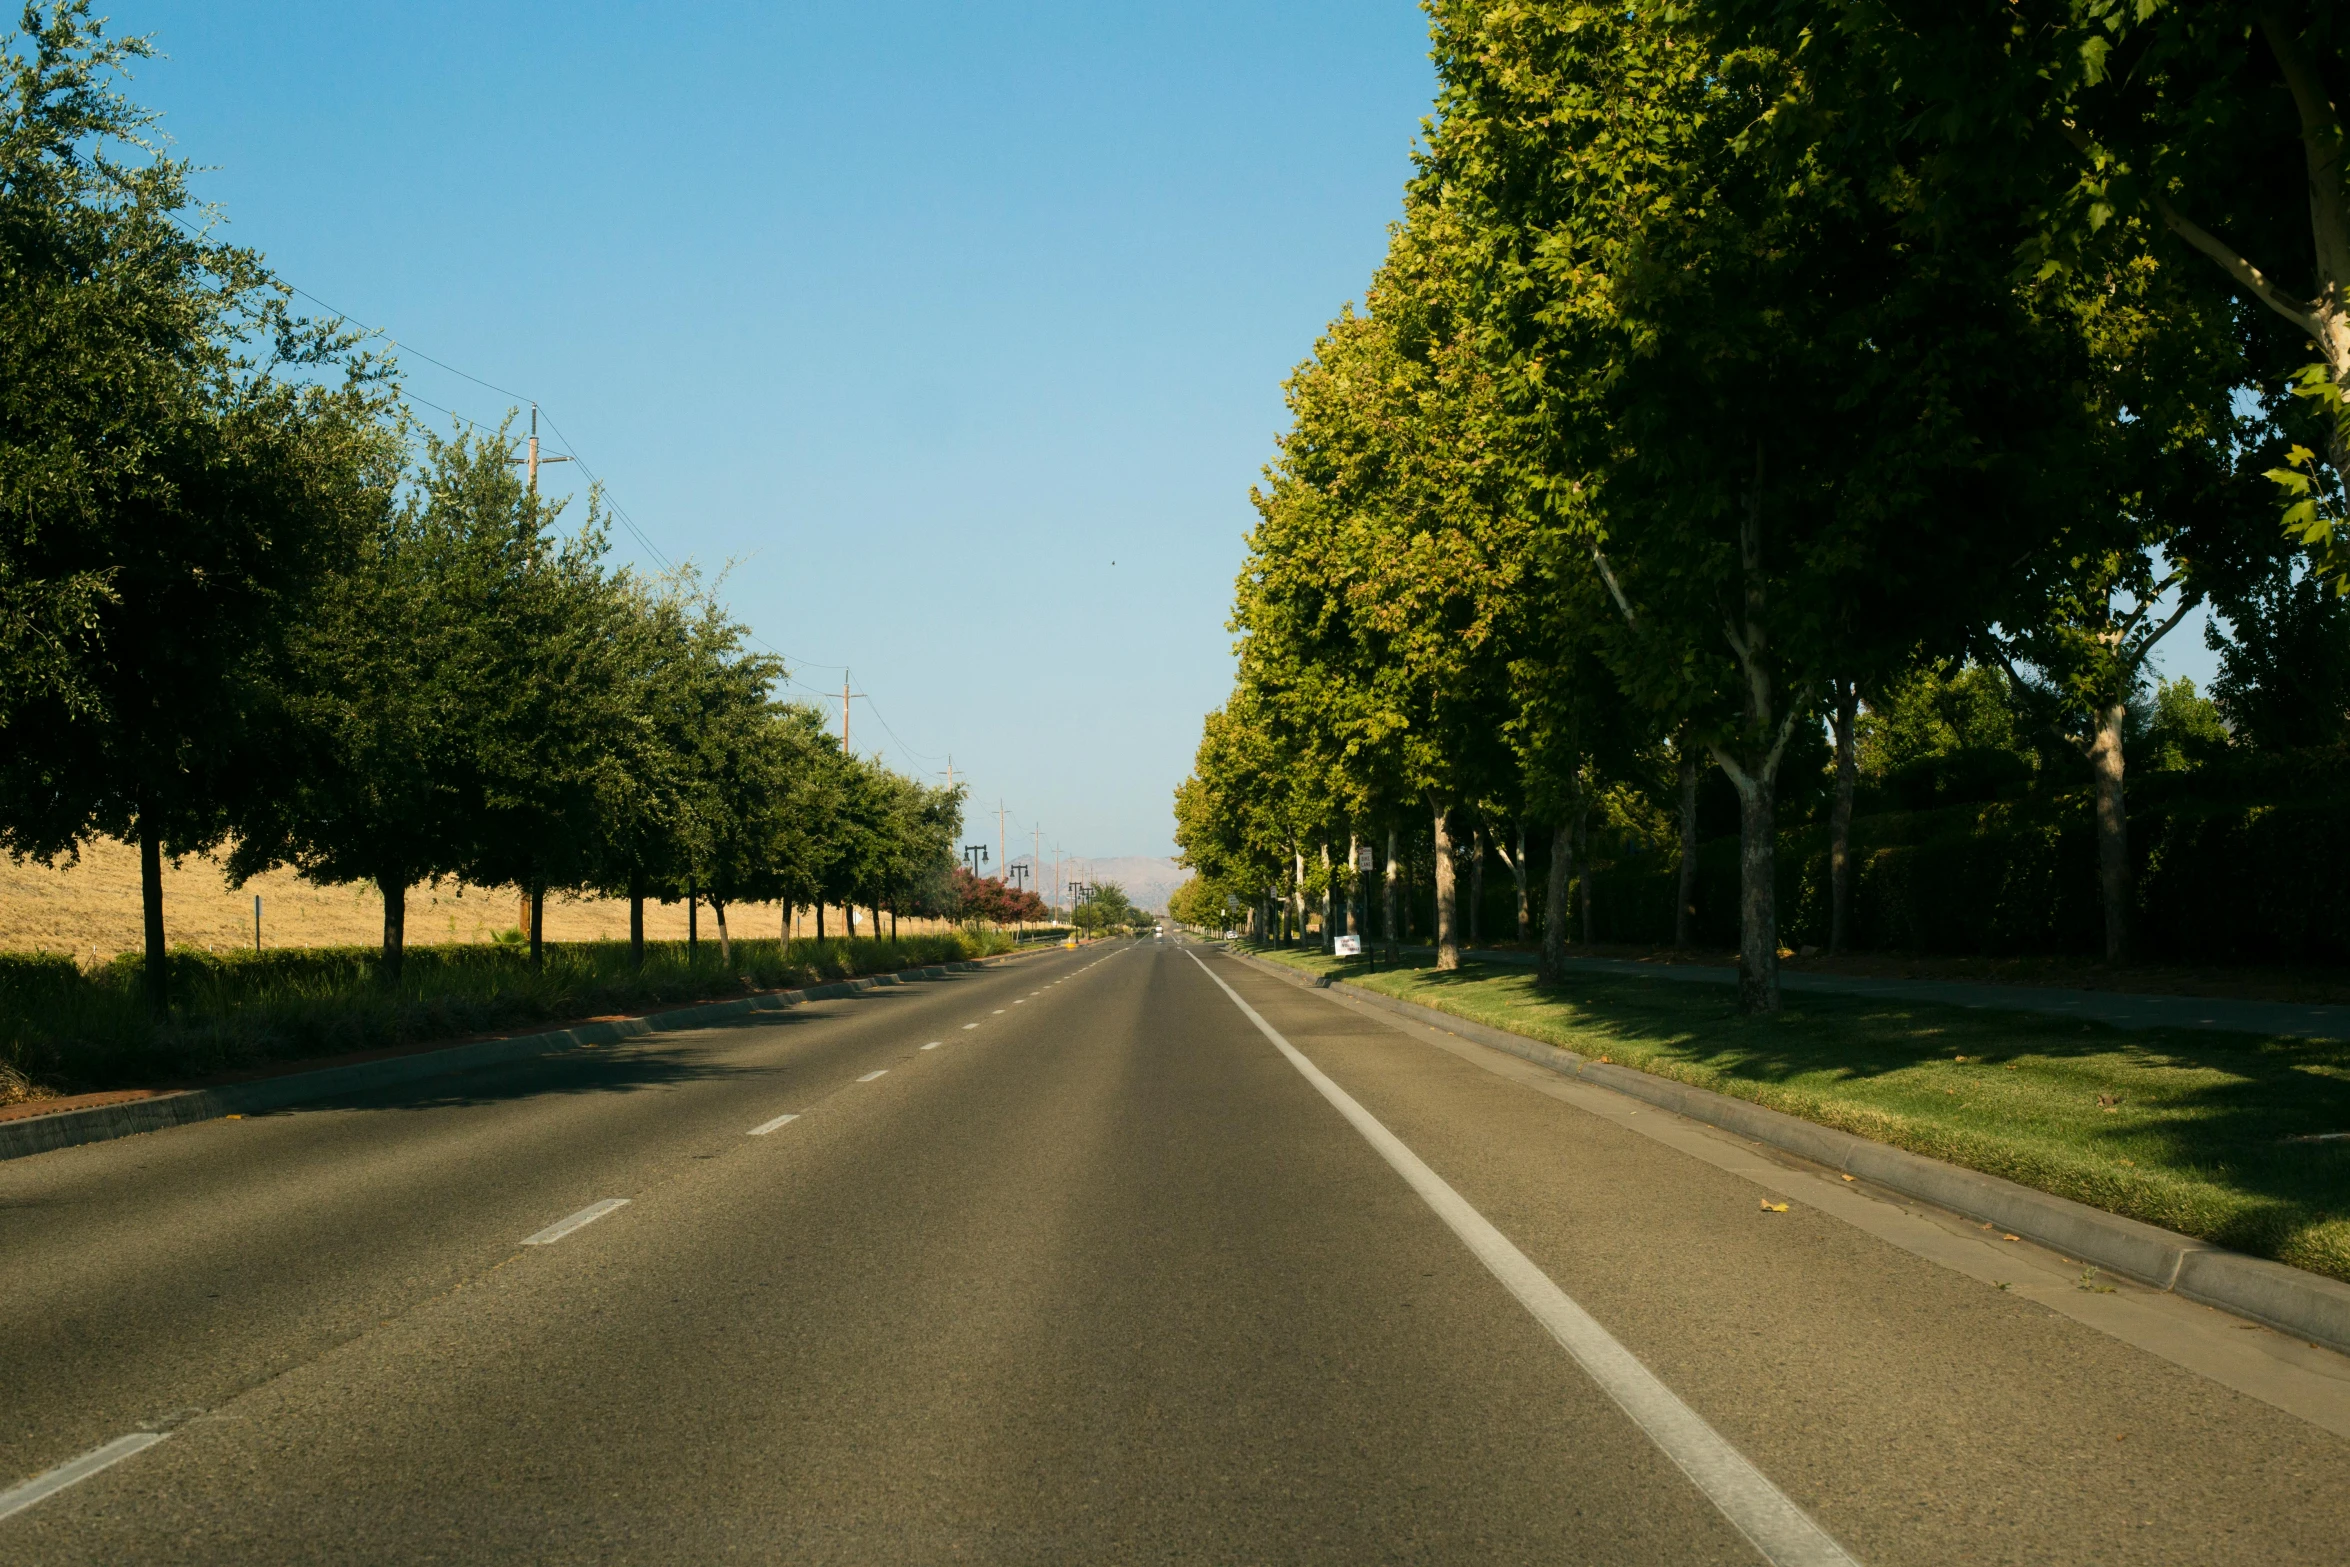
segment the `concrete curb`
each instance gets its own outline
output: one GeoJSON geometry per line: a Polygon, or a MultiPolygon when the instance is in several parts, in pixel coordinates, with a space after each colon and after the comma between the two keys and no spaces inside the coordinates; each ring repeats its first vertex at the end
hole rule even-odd
{"type": "Polygon", "coordinates": [[[337,1067],[286,1074],[245,1083],[160,1095],[154,1098],[0,1122],[0,1161],[237,1114],[253,1113],[341,1095],[369,1091],[455,1072],[667,1031],[705,1027],[739,1017],[852,994],[913,979],[937,979],[954,972],[985,968],[1023,954],[1017,952],[691,1006],[664,1012],[501,1039],[486,1040],[337,1067]]]}
{"type": "Polygon", "coordinates": [[[1341,981],[1324,985],[1312,974],[1229,948],[1240,961],[1301,988],[1338,990],[1365,1004],[1498,1049],[1566,1076],[1590,1082],[2017,1234],[2075,1259],[2350,1354],[2350,1284],[2204,1242],[1993,1176],[1876,1142],[1739,1099],[1619,1065],[1596,1062],[1560,1047],[1341,981]]]}

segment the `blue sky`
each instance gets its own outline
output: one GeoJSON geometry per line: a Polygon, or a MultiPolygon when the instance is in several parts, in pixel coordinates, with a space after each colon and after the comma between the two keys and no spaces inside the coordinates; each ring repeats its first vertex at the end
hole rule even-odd
{"type": "MultiPolygon", "coordinates": [[[[1169,799],[1231,671],[1226,619],[1255,477],[1283,420],[1278,383],[1377,263],[1433,88],[1423,18],[1411,0],[960,5],[262,4],[233,0],[116,0],[113,29],[152,35],[162,53],[135,82],[239,240],[263,250],[286,280],[420,352],[539,403],[651,543],[619,530],[621,558],[732,564],[728,600],[812,689],[854,680],[853,743],[903,769],[970,781],[973,841],[998,800],[1074,854],[1172,853],[1169,799]]],[[[492,423],[514,399],[409,357],[414,396],[492,423]]]]}

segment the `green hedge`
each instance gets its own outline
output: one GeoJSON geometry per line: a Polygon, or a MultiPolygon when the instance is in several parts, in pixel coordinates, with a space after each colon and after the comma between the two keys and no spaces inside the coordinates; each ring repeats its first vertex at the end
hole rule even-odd
{"type": "MultiPolygon", "coordinates": [[[[1859,949],[1959,954],[2098,953],[2104,940],[2091,803],[2085,792],[2046,800],[1985,804],[1855,819],[1851,945],[1859,949]]],[[[2274,804],[2174,797],[2141,803],[2130,822],[2136,951],[2143,957],[2189,961],[2345,963],[2350,956],[2350,798],[2297,798],[2274,804]]],[[[1668,862],[1606,869],[1593,878],[1596,934],[1603,941],[1661,942],[1671,940],[1676,869],[1668,862]]],[[[1782,942],[1824,946],[1828,925],[1827,830],[1811,826],[1781,836],[1777,870],[1782,942]]],[[[1699,848],[1697,938],[1708,946],[1733,947],[1737,939],[1737,844],[1718,839],[1699,848]]]]}

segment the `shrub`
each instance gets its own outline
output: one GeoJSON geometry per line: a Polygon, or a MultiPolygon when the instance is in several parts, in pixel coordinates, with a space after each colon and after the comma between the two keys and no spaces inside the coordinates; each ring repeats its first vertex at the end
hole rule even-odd
{"type": "Polygon", "coordinates": [[[704,941],[689,961],[685,943],[649,943],[643,970],[634,968],[625,942],[549,943],[543,969],[532,970],[524,953],[491,944],[410,947],[398,984],[382,983],[374,947],[215,953],[182,947],[171,954],[175,1007],[167,1022],[150,1018],[135,954],[86,972],[64,958],[0,956],[0,1067],[64,1093],[185,1080],[287,1060],[381,1049],[542,1022],[802,985],[1006,950],[1008,939],[960,932],[895,939],[734,941],[731,967],[704,941]]]}

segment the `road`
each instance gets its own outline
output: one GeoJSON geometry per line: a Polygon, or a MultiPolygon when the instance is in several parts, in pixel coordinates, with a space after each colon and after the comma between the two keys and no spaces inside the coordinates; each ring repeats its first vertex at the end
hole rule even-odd
{"type": "MultiPolygon", "coordinates": [[[[303,1110],[211,1123],[0,1164],[0,1511],[0,1562],[807,1562],[2336,1563],[2350,1535],[2350,1384],[2340,1360],[2147,1291],[2032,1299],[1900,1239],[1914,1213],[1855,1223],[1810,1173],[1655,1113],[1578,1102],[1519,1063],[1286,986],[1208,948],[1145,941],[1028,957],[1003,967],[303,1110]],[[166,1436],[24,1506],[22,1482],[142,1432],[166,1436]],[[2140,1313],[2142,1344],[2093,1325],[2097,1310],[2140,1313]],[[625,1201],[544,1244],[522,1244],[614,1198],[625,1201]]],[[[2058,1260],[1978,1246],[2044,1284],[2058,1260]]]]}

